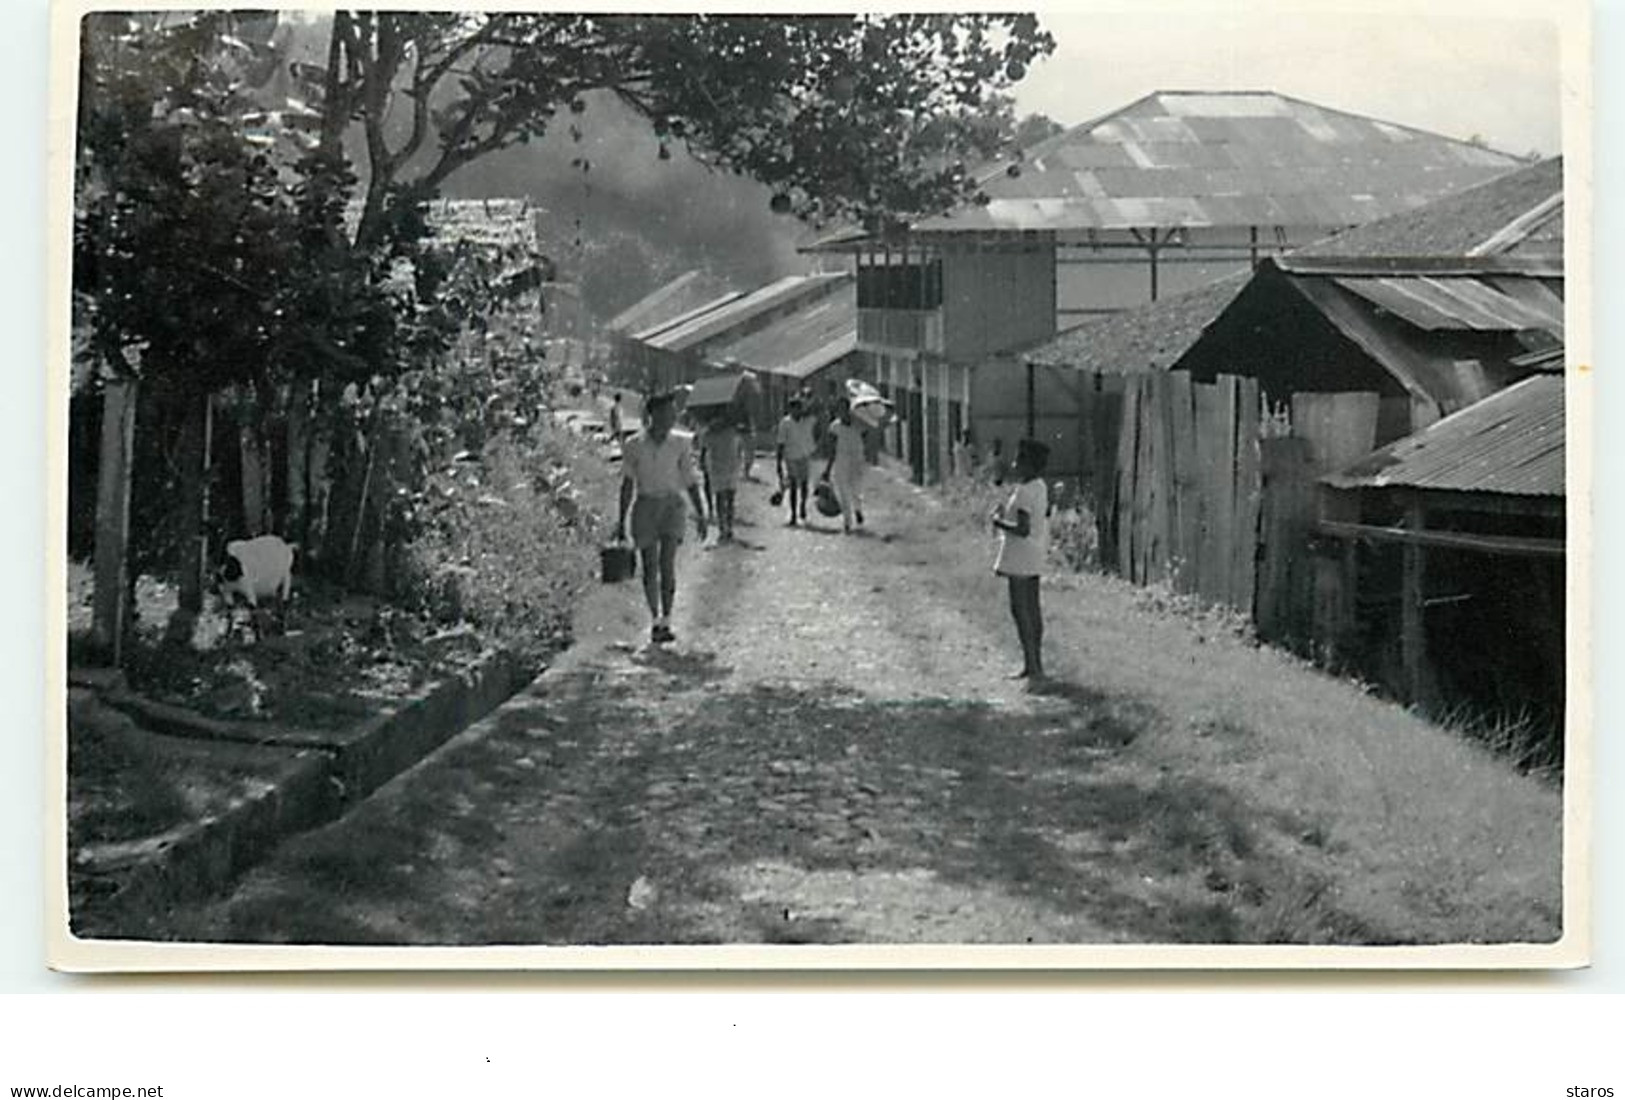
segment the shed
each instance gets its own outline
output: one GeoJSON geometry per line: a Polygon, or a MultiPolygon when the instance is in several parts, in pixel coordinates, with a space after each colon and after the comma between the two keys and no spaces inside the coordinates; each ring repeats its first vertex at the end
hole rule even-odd
{"type": "Polygon", "coordinates": [[[1297,392],[1373,391],[1381,396],[1377,442],[1401,438],[1530,374],[1537,356],[1561,345],[1564,337],[1564,271],[1561,235],[1551,235],[1562,223],[1562,166],[1555,157],[1416,211],[1367,225],[1282,257],[1265,259],[1241,290],[1172,365],[1203,381],[1222,373],[1255,376],[1267,397],[1281,403],[1297,392]]]}
{"type": "Polygon", "coordinates": [[[1531,376],[1320,479],[1343,502],[1331,512],[1357,517],[1354,521],[1320,520],[1322,537],[1366,550],[1363,561],[1351,558],[1346,582],[1367,611],[1368,633],[1397,640],[1399,689],[1407,699],[1428,701],[1443,685],[1458,694],[1500,697],[1513,708],[1534,704],[1560,715],[1564,672],[1565,445],[1564,378],[1559,372],[1531,376]]]}

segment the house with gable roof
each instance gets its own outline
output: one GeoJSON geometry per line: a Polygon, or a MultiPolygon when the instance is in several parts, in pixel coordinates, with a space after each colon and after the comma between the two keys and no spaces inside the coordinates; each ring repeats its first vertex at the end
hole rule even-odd
{"type": "Polygon", "coordinates": [[[1335,110],[1272,92],[1161,91],[1041,142],[1015,160],[995,164],[980,180],[986,201],[912,224],[893,236],[842,233],[810,247],[853,252],[857,258],[859,342],[868,373],[896,403],[902,422],[891,444],[921,480],[937,480],[947,468],[952,439],[983,420],[1019,415],[1027,394],[1021,354],[1049,341],[1068,322],[1138,306],[1233,273],[1343,229],[1413,208],[1519,167],[1518,159],[1462,140],[1335,110]]]}

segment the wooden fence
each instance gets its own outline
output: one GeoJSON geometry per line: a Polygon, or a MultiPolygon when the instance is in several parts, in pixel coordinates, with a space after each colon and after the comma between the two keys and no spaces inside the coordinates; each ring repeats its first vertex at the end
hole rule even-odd
{"type": "Polygon", "coordinates": [[[1085,427],[1084,485],[1092,487],[1103,566],[1139,584],[1168,583],[1177,591],[1252,612],[1260,489],[1259,408],[1257,382],[1224,375],[1212,384],[1194,384],[1188,374],[1159,372],[1134,376],[1083,374],[1079,416],[1085,427]]]}
{"type": "Polygon", "coordinates": [[[1314,536],[1318,520],[1348,518],[1335,514],[1343,502],[1320,488],[1317,478],[1368,453],[1374,445],[1379,399],[1368,393],[1296,394],[1291,401],[1290,424],[1265,421],[1256,379],[1220,375],[1213,383],[1197,383],[1183,371],[1132,375],[1081,374],[1079,393],[1082,484],[1093,497],[1102,566],[1138,584],[1164,584],[1207,602],[1230,606],[1253,618],[1262,637],[1308,651],[1338,645],[1352,627],[1351,564],[1346,546],[1325,546],[1314,536]]]}

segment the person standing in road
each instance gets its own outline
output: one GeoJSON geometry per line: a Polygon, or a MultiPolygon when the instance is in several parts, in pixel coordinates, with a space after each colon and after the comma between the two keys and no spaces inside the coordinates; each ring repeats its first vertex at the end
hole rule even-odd
{"type": "Polygon", "coordinates": [[[622,396],[617,390],[613,398],[609,412],[609,423],[611,439],[616,444],[620,444],[623,427],[622,396]]]}
{"type": "Polygon", "coordinates": [[[1022,439],[1018,445],[1013,477],[1018,483],[1007,502],[992,511],[992,525],[1002,536],[994,571],[1008,580],[1010,604],[1024,658],[1023,668],[1012,678],[1044,679],[1042,652],[1043,624],[1040,602],[1039,585],[1049,546],[1049,511],[1048,488],[1042,477],[1048,458],[1048,448],[1033,439],[1022,439]]]}
{"type": "Polygon", "coordinates": [[[713,516],[719,528],[719,542],[731,542],[733,538],[737,480],[742,468],[743,439],[739,426],[724,414],[720,414],[705,427],[701,436],[701,462],[713,516]]]}
{"type": "Polygon", "coordinates": [[[787,413],[777,425],[776,446],[776,468],[779,485],[786,489],[790,527],[806,521],[810,479],[810,463],[817,449],[815,437],[815,421],[801,397],[792,397],[788,403],[787,413]]]}
{"type": "Polygon", "coordinates": [[[632,540],[641,557],[644,593],[652,617],[651,642],[673,641],[670,619],[676,591],[676,554],[684,534],[685,519],[684,494],[692,506],[700,540],[705,538],[707,527],[704,505],[699,491],[690,435],[672,430],[676,420],[675,394],[668,392],[649,397],[644,406],[645,429],[626,443],[623,453],[623,477],[620,488],[616,541],[626,540],[628,514],[630,510],[632,540]]]}
{"type": "Polygon", "coordinates": [[[855,524],[861,527],[864,523],[861,492],[866,463],[863,428],[855,422],[850,401],[842,406],[840,414],[829,427],[830,457],[822,478],[831,482],[842,509],[843,533],[851,533],[855,524]]]}

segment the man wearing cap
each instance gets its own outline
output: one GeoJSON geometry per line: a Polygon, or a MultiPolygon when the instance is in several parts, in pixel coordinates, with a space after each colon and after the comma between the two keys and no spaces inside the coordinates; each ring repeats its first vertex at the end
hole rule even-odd
{"type": "Polygon", "coordinates": [[[615,540],[625,541],[630,510],[632,541],[640,553],[645,597],[652,616],[651,641],[656,643],[674,640],[670,619],[676,591],[676,552],[684,537],[684,494],[692,506],[700,540],[704,540],[708,528],[689,434],[672,430],[676,420],[675,396],[669,392],[650,397],[645,404],[645,429],[628,441],[623,449],[623,469],[615,540]]]}

